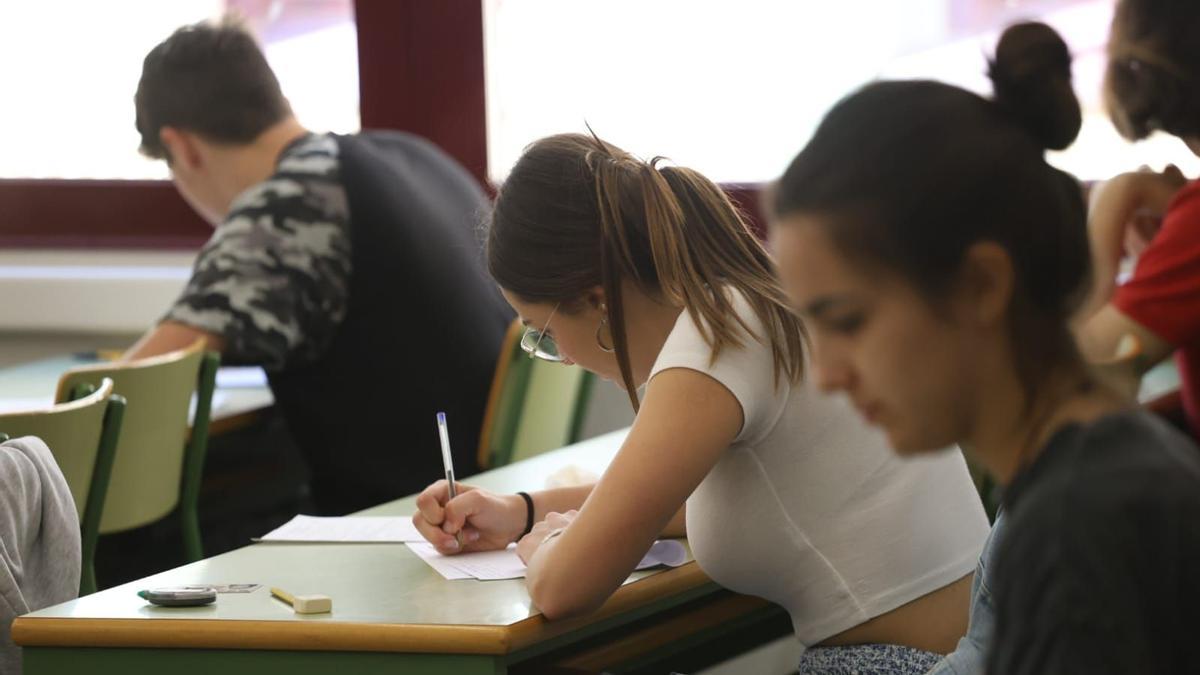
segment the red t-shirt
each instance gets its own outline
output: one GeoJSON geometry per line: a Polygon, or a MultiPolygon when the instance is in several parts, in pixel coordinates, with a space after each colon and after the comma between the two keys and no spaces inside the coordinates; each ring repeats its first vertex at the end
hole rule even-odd
{"type": "Polygon", "coordinates": [[[1169,205],[1160,230],[1138,258],[1132,277],[1117,289],[1112,302],[1117,309],[1176,348],[1176,362],[1181,378],[1184,410],[1193,435],[1200,437],[1200,342],[1200,180],[1188,184],[1178,193],[1169,205]]]}

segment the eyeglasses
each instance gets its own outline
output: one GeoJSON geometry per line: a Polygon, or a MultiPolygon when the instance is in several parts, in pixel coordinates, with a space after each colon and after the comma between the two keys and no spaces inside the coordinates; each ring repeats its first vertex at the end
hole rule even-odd
{"type": "Polygon", "coordinates": [[[560,306],[557,303],[548,318],[544,327],[540,331],[531,327],[527,327],[519,345],[530,357],[557,363],[564,360],[553,338],[545,334],[550,322],[560,306]]]}

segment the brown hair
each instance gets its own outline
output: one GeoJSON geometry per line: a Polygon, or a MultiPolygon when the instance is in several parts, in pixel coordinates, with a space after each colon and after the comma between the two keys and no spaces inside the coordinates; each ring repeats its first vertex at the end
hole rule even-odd
{"type": "Polygon", "coordinates": [[[188,130],[213,141],[239,144],[250,143],[265,130],[289,116],[291,111],[278,82],[254,38],[239,19],[227,16],[218,22],[204,22],[182,27],[148,53],[144,60],[142,73],[135,96],[136,126],[141,138],[140,152],[154,159],[170,159],[159,137],[162,127],[167,126],[188,130]]]}
{"type": "Polygon", "coordinates": [[[604,289],[614,348],[623,379],[635,410],[639,407],[628,354],[620,283],[626,280],[672,304],[685,307],[711,349],[714,362],[722,348],[743,344],[737,329],[754,334],[734,309],[725,287],[742,292],[767,333],[756,338],[771,346],[778,382],[781,374],[796,382],[803,373],[804,326],[788,307],[785,295],[774,274],[772,260],[723,191],[699,173],[683,167],[661,166],[662,157],[645,162],[594,136],[563,134],[542,139],[528,146],[498,193],[487,239],[489,273],[504,289],[530,302],[562,303],[563,311],[576,311],[585,293],[598,285],[604,289]]]}
{"type": "Polygon", "coordinates": [[[1122,135],[1131,140],[1139,140],[1159,129],[1179,137],[1200,135],[1200,4],[1194,0],[1120,0],[1116,6],[1108,47],[1108,64],[1106,68],[1104,89],[1106,106],[1114,124],[1122,135]]]}

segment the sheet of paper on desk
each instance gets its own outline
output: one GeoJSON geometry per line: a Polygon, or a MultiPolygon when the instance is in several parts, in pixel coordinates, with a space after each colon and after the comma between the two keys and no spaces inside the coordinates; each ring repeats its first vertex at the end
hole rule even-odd
{"type": "Polygon", "coordinates": [[[50,407],[54,404],[53,397],[47,396],[45,397],[13,398],[0,398],[0,413],[20,412],[45,409],[50,407]]]}
{"type": "Polygon", "coordinates": [[[292,520],[261,537],[258,541],[269,542],[363,543],[396,543],[425,541],[412,523],[410,516],[394,517],[367,517],[320,517],[297,515],[292,520]]]}
{"type": "Polygon", "coordinates": [[[446,556],[437,552],[433,545],[423,541],[419,543],[410,542],[405,544],[424,561],[445,578],[450,580],[465,579],[491,580],[521,578],[525,576],[525,566],[516,553],[514,544],[505,550],[466,553],[453,556],[446,556]]]}
{"type": "MultiPolygon", "coordinates": [[[[451,580],[465,579],[496,580],[522,578],[526,577],[526,567],[517,555],[515,545],[511,545],[505,550],[467,553],[451,556],[441,555],[430,543],[423,542],[406,544],[412,551],[446,579],[451,580]]],[[[682,565],[690,560],[685,547],[677,540],[657,540],[638,566],[638,570],[660,565],[675,567],[682,565]]]]}
{"type": "MultiPolygon", "coordinates": [[[[226,392],[218,391],[214,391],[210,403],[210,417],[222,411],[224,407],[228,402],[229,397],[226,392]]],[[[197,402],[197,398],[195,394],[190,398],[188,420],[194,420],[197,402]]]]}
{"type": "Polygon", "coordinates": [[[266,387],[268,383],[266,375],[262,368],[257,366],[223,366],[218,369],[216,377],[216,387],[221,388],[243,388],[266,387]]]}

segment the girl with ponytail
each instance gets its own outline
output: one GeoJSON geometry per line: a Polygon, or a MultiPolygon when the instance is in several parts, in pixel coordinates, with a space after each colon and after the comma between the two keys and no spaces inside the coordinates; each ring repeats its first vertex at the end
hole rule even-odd
{"type": "MultiPolygon", "coordinates": [[[[1003,505],[974,576],[969,634],[933,673],[1174,673],[1195,671],[1194,615],[1200,594],[1200,454],[1184,435],[1096,382],[1076,347],[1070,324],[1088,290],[1090,265],[1084,204],[1077,182],[1044,162],[1044,151],[1068,146],[1080,128],[1080,110],[1070,87],[1070,59],[1065,43],[1044,24],[1018,24],[1003,33],[990,69],[996,95],[990,100],[946,84],[924,81],[881,82],[867,86],[834,106],[776,186],[771,234],[785,288],[813,335],[813,376],[825,389],[844,392],[886,433],[895,452],[919,456],[957,442],[1005,486],[1003,505]]],[[[806,657],[837,662],[837,648],[806,652],[806,657]]]]}
{"type": "Polygon", "coordinates": [[[699,564],[714,580],[734,590],[766,597],[789,609],[797,637],[806,644],[878,643],[912,665],[902,672],[921,672],[932,654],[948,652],[965,630],[969,576],[988,526],[960,452],[951,449],[920,463],[903,462],[888,452],[884,438],[858,421],[844,399],[820,395],[806,377],[805,327],[791,312],[768,255],[721,189],[690,169],[640,160],[594,136],[570,135],[547,137],[529,146],[498,193],[488,235],[487,257],[491,275],[529,328],[524,343],[532,355],[582,366],[625,387],[638,416],[616,458],[596,485],[508,496],[466,486],[450,501],[443,481],[421,494],[414,522],[442,553],[465,551],[499,548],[519,540],[518,552],[528,564],[528,584],[534,604],[551,620],[595,610],[624,581],[656,537],[686,535],[699,564]],[[527,518],[539,524],[526,535],[527,518]]]}

